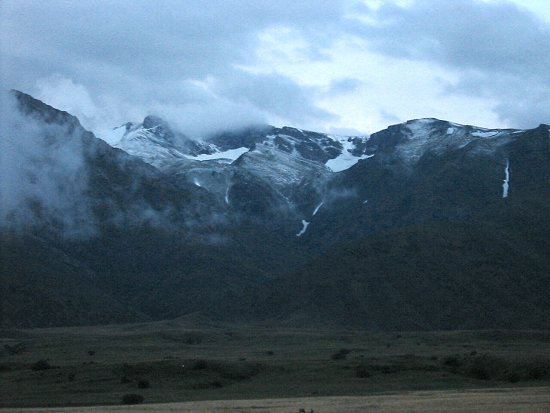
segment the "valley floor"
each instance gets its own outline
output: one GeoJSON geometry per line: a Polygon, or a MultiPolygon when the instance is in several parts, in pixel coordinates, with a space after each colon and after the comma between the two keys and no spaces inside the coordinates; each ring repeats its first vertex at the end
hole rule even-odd
{"type": "Polygon", "coordinates": [[[226,325],[199,326],[177,321],[153,323],[86,327],[17,330],[0,328],[0,413],[39,411],[43,412],[66,411],[163,411],[194,412],[221,411],[298,413],[302,409],[307,412],[412,411],[530,411],[550,411],[550,331],[369,332],[357,330],[274,328],[226,325]],[[133,401],[142,403],[130,407],[121,405],[133,401]]]}
{"type": "Polygon", "coordinates": [[[64,408],[42,408],[0,409],[0,413],[61,413],[65,412],[88,413],[107,412],[105,413],[147,412],[166,413],[170,412],[189,413],[227,412],[252,413],[256,412],[269,413],[313,412],[318,413],[328,412],[333,413],[360,413],[372,411],[383,413],[406,412],[435,412],[462,413],[476,412],[493,413],[520,412],[541,413],[550,411],[550,387],[529,387],[531,388],[486,389],[463,391],[431,391],[409,392],[387,395],[375,395],[359,397],[319,397],[276,399],[204,401],[195,402],[137,405],[131,406],[107,406],[64,408]]]}

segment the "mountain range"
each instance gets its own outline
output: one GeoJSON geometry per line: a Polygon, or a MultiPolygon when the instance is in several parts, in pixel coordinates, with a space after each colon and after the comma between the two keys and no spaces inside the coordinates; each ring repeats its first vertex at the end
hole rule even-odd
{"type": "Polygon", "coordinates": [[[543,124],[533,129],[487,129],[435,119],[418,119],[395,125],[368,136],[338,136],[292,128],[257,125],[198,138],[186,135],[158,116],[148,116],[141,122],[128,122],[99,137],[84,129],[75,117],[18,91],[9,93],[10,115],[2,118],[1,259],[1,324],[2,328],[92,324],[182,318],[203,322],[224,322],[298,326],[351,326],[374,330],[478,329],[485,328],[550,328],[550,126],[543,124]]]}

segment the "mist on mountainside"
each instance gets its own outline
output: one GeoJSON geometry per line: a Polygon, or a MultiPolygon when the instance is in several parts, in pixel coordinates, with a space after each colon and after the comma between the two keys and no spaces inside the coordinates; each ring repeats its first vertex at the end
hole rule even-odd
{"type": "Polygon", "coordinates": [[[95,232],[94,218],[87,197],[88,171],[84,161],[83,132],[73,124],[45,123],[32,114],[23,114],[13,94],[3,92],[0,97],[2,110],[0,114],[0,180],[3,184],[0,188],[0,226],[5,229],[23,231],[36,226],[49,225],[59,229],[66,237],[92,236],[95,232]]]}

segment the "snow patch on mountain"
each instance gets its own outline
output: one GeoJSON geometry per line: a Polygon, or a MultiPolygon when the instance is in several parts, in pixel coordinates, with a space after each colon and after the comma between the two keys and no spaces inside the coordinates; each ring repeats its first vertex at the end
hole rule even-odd
{"type": "Polygon", "coordinates": [[[108,143],[109,145],[114,146],[119,143],[127,132],[127,125],[121,125],[123,126],[116,127],[110,130],[98,132],[98,137],[108,143]]]}
{"type": "Polygon", "coordinates": [[[476,131],[471,133],[471,136],[484,138],[493,137],[497,136],[500,132],[501,131],[495,130],[478,130],[476,131]]]}
{"type": "Polygon", "coordinates": [[[307,220],[302,220],[302,226],[303,226],[299,233],[296,234],[296,237],[300,237],[305,234],[310,223],[311,222],[305,221],[307,220]]]}
{"type": "Polygon", "coordinates": [[[228,185],[226,189],[225,196],[224,195],[224,200],[227,205],[229,205],[230,201],[229,203],[229,194],[230,186],[228,185]]]}
{"type": "Polygon", "coordinates": [[[299,184],[306,176],[322,176],[324,168],[323,164],[303,158],[297,151],[288,152],[273,146],[269,141],[262,144],[256,145],[256,148],[243,154],[238,161],[238,166],[243,168],[271,184],[275,187],[283,192],[291,186],[299,184]]]}
{"type": "Polygon", "coordinates": [[[249,148],[243,147],[238,148],[224,151],[219,151],[208,154],[200,154],[195,156],[189,155],[184,156],[188,159],[199,161],[206,161],[215,160],[224,163],[231,163],[237,159],[243,154],[249,151],[249,148]]]}
{"type": "Polygon", "coordinates": [[[359,155],[359,156],[352,154],[355,147],[351,137],[346,137],[331,135],[327,135],[332,139],[342,145],[342,151],[340,155],[332,159],[329,159],[325,164],[326,167],[333,172],[340,172],[350,168],[354,165],[360,160],[369,158],[375,155],[374,154],[366,155],[368,154],[359,155]]]}
{"type": "Polygon", "coordinates": [[[123,150],[129,154],[140,158],[146,162],[158,168],[162,168],[175,161],[180,162],[185,162],[186,158],[184,150],[171,142],[155,134],[155,128],[143,128],[141,124],[127,123],[99,136],[112,146],[119,149],[123,150]]]}
{"type": "MultiPolygon", "coordinates": [[[[397,150],[403,160],[408,163],[415,163],[434,143],[431,138],[434,121],[433,119],[417,119],[419,120],[408,121],[404,125],[408,134],[406,141],[403,142],[398,145],[397,150]]],[[[453,135],[445,134],[445,138],[449,138],[453,135]]]]}
{"type": "Polygon", "coordinates": [[[510,171],[509,164],[509,160],[506,160],[506,165],[504,170],[505,176],[502,187],[503,187],[503,191],[502,198],[507,198],[508,196],[509,189],[510,171]]]}
{"type": "Polygon", "coordinates": [[[317,205],[317,206],[314,210],[312,214],[312,216],[315,216],[321,207],[322,205],[323,207],[324,202],[322,202],[317,205]]]}
{"type": "Polygon", "coordinates": [[[157,117],[149,116],[140,124],[130,122],[100,135],[102,139],[114,147],[123,150],[129,154],[140,158],[146,162],[160,169],[164,169],[176,165],[186,167],[191,161],[216,160],[220,162],[230,163],[248,149],[238,148],[228,151],[221,151],[215,145],[192,139],[180,133],[172,131],[166,122],[157,117]]]}

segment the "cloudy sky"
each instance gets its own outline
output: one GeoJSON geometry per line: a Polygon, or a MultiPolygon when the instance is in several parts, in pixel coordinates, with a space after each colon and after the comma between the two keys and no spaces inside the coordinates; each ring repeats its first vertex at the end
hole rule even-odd
{"type": "Polygon", "coordinates": [[[203,0],[86,0],[2,0],[0,7],[0,70],[2,89],[19,89],[78,116],[86,127],[98,133],[128,121],[139,121],[148,113],[163,116],[191,135],[203,135],[217,129],[261,122],[338,133],[372,133],[394,123],[421,117],[432,117],[481,126],[527,128],[550,122],[550,2],[546,0],[491,1],[487,0],[203,0]]]}

